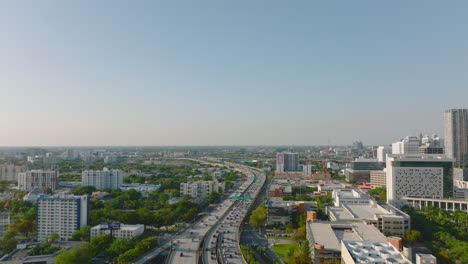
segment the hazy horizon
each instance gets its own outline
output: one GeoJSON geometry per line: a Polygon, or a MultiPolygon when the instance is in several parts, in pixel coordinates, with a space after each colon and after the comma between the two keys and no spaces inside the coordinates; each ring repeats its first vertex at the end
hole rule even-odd
{"type": "Polygon", "coordinates": [[[366,0],[345,2],[275,1],[142,1],[130,3],[123,1],[12,1],[0,3],[0,89],[3,101],[0,105],[0,146],[268,146],[349,145],[359,139],[366,145],[386,145],[408,135],[435,134],[443,137],[443,111],[452,108],[466,108],[468,95],[468,33],[468,1],[395,1],[387,2],[366,0]]]}

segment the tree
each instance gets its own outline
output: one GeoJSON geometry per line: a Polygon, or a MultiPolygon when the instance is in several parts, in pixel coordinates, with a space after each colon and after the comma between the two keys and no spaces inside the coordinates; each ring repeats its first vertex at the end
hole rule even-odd
{"type": "Polygon", "coordinates": [[[218,192],[214,191],[210,193],[209,196],[209,202],[212,203],[218,203],[220,200],[220,194],[218,192]]]}
{"type": "Polygon", "coordinates": [[[15,249],[18,243],[18,242],[15,238],[15,234],[11,232],[6,232],[3,237],[0,241],[0,251],[4,252],[5,253],[9,253],[15,249]]]}
{"type": "Polygon", "coordinates": [[[65,250],[60,253],[57,257],[55,263],[56,264],[76,264],[89,263],[90,261],[94,256],[96,251],[94,251],[90,245],[84,245],[84,246],[74,249],[70,251],[65,250]]]}
{"type": "Polygon", "coordinates": [[[422,235],[420,231],[416,230],[412,230],[408,231],[404,234],[404,238],[405,242],[411,245],[416,241],[420,240],[422,237],[422,235]]]}
{"type": "Polygon", "coordinates": [[[15,232],[22,233],[27,239],[29,236],[29,234],[35,230],[36,223],[35,219],[34,221],[27,220],[23,220],[17,223],[9,225],[9,230],[15,232]]]}
{"type": "Polygon", "coordinates": [[[76,195],[91,195],[93,191],[94,192],[98,190],[93,186],[83,186],[78,188],[77,188],[72,191],[73,194],[76,195]]]}
{"type": "Polygon", "coordinates": [[[53,194],[53,190],[49,187],[45,187],[44,186],[43,191],[45,194],[49,194],[49,195],[53,194]]]}
{"type": "Polygon", "coordinates": [[[45,239],[47,243],[52,243],[56,241],[60,240],[60,238],[59,234],[55,233],[53,233],[47,236],[46,237],[45,239]]]}
{"type": "Polygon", "coordinates": [[[70,240],[75,241],[89,241],[90,239],[90,231],[91,227],[89,226],[85,226],[78,230],[72,233],[70,240]]]}
{"type": "Polygon", "coordinates": [[[95,237],[96,238],[91,239],[90,244],[91,248],[97,252],[100,252],[108,248],[112,241],[112,238],[110,234],[106,234],[108,235],[99,236],[95,237]]]}
{"type": "Polygon", "coordinates": [[[265,205],[262,205],[260,206],[252,212],[252,213],[249,220],[250,225],[254,228],[258,228],[265,225],[267,220],[267,210],[265,205]]]}
{"type": "Polygon", "coordinates": [[[111,244],[106,250],[106,254],[112,258],[116,257],[135,246],[135,242],[133,239],[129,240],[125,239],[115,239],[111,244]]]}

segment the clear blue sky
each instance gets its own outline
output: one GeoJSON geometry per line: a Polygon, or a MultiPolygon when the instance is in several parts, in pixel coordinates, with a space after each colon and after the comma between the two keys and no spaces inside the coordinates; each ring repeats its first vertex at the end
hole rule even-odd
{"type": "Polygon", "coordinates": [[[358,139],[367,144],[385,144],[410,134],[429,133],[442,133],[443,109],[468,106],[468,1],[271,1],[221,1],[1,1],[0,6],[0,145],[187,145],[300,144],[349,144],[358,139]]]}

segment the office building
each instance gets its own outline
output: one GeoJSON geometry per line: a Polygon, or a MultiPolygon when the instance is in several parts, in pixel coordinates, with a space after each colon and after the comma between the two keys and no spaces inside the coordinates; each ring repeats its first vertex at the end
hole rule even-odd
{"type": "Polygon", "coordinates": [[[455,163],[468,164],[468,109],[451,109],[445,111],[444,116],[445,143],[445,152],[448,157],[455,159],[455,163]]]}
{"type": "Polygon", "coordinates": [[[5,164],[0,166],[0,181],[12,181],[17,182],[18,180],[18,173],[22,173],[26,171],[26,168],[22,166],[18,166],[10,164],[5,164]]]}
{"type": "Polygon", "coordinates": [[[299,154],[297,153],[287,152],[283,152],[281,153],[277,153],[276,160],[276,171],[277,173],[296,172],[301,171],[299,164],[299,154]]]}
{"type": "Polygon", "coordinates": [[[391,204],[398,207],[403,205],[402,198],[406,196],[415,197],[427,197],[434,198],[451,197],[453,194],[453,160],[441,155],[425,155],[420,154],[416,155],[387,155],[387,201],[391,204]]]}
{"type": "Polygon", "coordinates": [[[391,243],[379,241],[380,242],[372,241],[360,241],[343,240],[341,243],[341,264],[373,263],[377,263],[408,264],[412,264],[407,258],[402,255],[398,249],[394,247],[391,243]]]}
{"type": "Polygon", "coordinates": [[[364,222],[373,224],[376,228],[385,234],[394,235],[399,235],[403,236],[405,232],[410,230],[410,216],[392,206],[385,203],[380,203],[372,199],[367,203],[350,203],[346,204],[344,203],[339,206],[329,206],[325,208],[328,216],[331,221],[364,222]]]}
{"type": "Polygon", "coordinates": [[[419,152],[419,147],[421,143],[421,142],[420,138],[413,136],[408,136],[395,143],[392,143],[392,154],[418,154],[419,152]]]}
{"type": "Polygon", "coordinates": [[[381,162],[376,159],[368,159],[360,158],[353,161],[350,165],[350,167],[344,170],[344,174],[346,178],[347,181],[370,181],[370,171],[375,170],[383,170],[385,167],[385,162],[381,162]]]}
{"type": "Polygon", "coordinates": [[[271,184],[268,189],[267,196],[270,197],[276,197],[291,196],[292,194],[292,186],[288,184],[271,184]]]}
{"type": "Polygon", "coordinates": [[[54,196],[47,196],[39,198],[38,202],[37,225],[37,232],[38,240],[42,241],[49,235],[54,233],[59,235],[61,240],[67,240],[71,237],[72,233],[89,224],[89,214],[90,206],[89,204],[90,200],[89,196],[56,195],[54,196]]]}
{"type": "MultiPolygon", "coordinates": [[[[132,225],[120,224],[118,229],[116,229],[112,230],[112,235],[114,238],[123,239],[127,239],[127,240],[138,237],[143,234],[144,230],[144,225],[142,224],[132,225]]],[[[91,239],[98,236],[106,235],[111,233],[111,231],[108,224],[100,224],[102,225],[97,225],[91,228],[90,233],[90,235],[91,239]]]]}
{"type": "Polygon", "coordinates": [[[54,191],[57,187],[57,184],[59,176],[59,172],[57,171],[36,170],[32,170],[26,172],[18,173],[18,189],[25,191],[31,191],[36,188],[43,188],[47,187],[54,191]]]}
{"type": "Polygon", "coordinates": [[[191,198],[199,201],[204,200],[208,198],[211,192],[216,192],[220,193],[224,192],[225,188],[225,182],[218,182],[217,180],[213,181],[204,181],[200,180],[200,181],[181,183],[180,186],[180,191],[181,195],[187,195],[191,198]]]}
{"type": "Polygon", "coordinates": [[[306,223],[306,236],[309,243],[310,251],[310,255],[313,263],[322,263],[325,261],[336,261],[334,263],[340,263],[341,259],[341,241],[344,240],[365,241],[382,242],[386,242],[386,237],[371,224],[367,224],[362,222],[347,222],[311,221],[306,223]]]}
{"type": "Polygon", "coordinates": [[[386,162],[386,156],[387,154],[391,154],[391,148],[390,148],[386,146],[379,146],[377,149],[377,161],[380,162],[386,162]]]}
{"type": "Polygon", "coordinates": [[[370,171],[370,184],[375,187],[386,187],[386,176],[387,172],[385,168],[384,170],[374,171],[370,171]]]}
{"type": "Polygon", "coordinates": [[[281,226],[291,222],[291,215],[294,213],[304,213],[308,211],[315,210],[317,209],[317,203],[312,201],[285,201],[281,198],[274,197],[269,199],[266,203],[267,207],[267,225],[279,225],[281,226]]]}
{"type": "Polygon", "coordinates": [[[123,172],[120,170],[110,170],[105,168],[101,171],[96,171],[88,170],[82,171],[82,175],[81,178],[82,182],[82,186],[92,186],[100,190],[107,188],[115,190],[119,188],[123,182],[123,172]]]}

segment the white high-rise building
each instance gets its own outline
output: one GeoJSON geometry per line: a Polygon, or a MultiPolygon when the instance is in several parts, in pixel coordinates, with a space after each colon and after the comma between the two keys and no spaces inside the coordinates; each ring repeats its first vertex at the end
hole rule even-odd
{"type": "Polygon", "coordinates": [[[419,147],[421,143],[420,139],[418,137],[412,136],[408,136],[398,142],[392,143],[392,154],[418,154],[419,152],[419,147]]]}
{"type": "Polygon", "coordinates": [[[26,172],[18,173],[18,189],[26,191],[31,191],[36,188],[43,188],[48,187],[54,190],[57,188],[59,173],[58,171],[35,170],[31,170],[26,172]]]}
{"type": "Polygon", "coordinates": [[[451,109],[445,111],[444,116],[445,143],[445,154],[449,157],[454,159],[458,163],[462,163],[468,166],[468,109],[451,109]]]}
{"type": "Polygon", "coordinates": [[[59,235],[61,240],[68,240],[73,232],[89,224],[89,204],[90,200],[89,196],[56,195],[54,196],[48,196],[42,197],[38,200],[37,231],[38,240],[44,240],[49,235],[54,233],[59,235]]]}
{"type": "Polygon", "coordinates": [[[86,170],[82,172],[82,176],[81,178],[82,182],[82,186],[92,186],[99,190],[107,188],[114,189],[118,189],[123,182],[123,171],[119,170],[110,170],[105,167],[102,171],[98,171],[86,170]]]}
{"type": "Polygon", "coordinates": [[[386,168],[387,172],[387,202],[395,206],[401,206],[404,204],[402,198],[405,197],[417,197],[440,198],[447,196],[452,195],[453,183],[453,160],[441,155],[426,155],[421,154],[417,155],[388,155],[386,168]]]}
{"type": "Polygon", "coordinates": [[[377,160],[380,162],[386,162],[386,156],[387,154],[391,154],[392,150],[389,147],[385,146],[379,146],[377,149],[377,160]]]}

